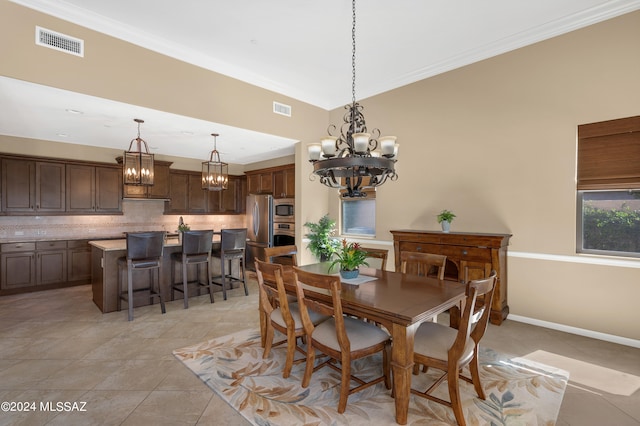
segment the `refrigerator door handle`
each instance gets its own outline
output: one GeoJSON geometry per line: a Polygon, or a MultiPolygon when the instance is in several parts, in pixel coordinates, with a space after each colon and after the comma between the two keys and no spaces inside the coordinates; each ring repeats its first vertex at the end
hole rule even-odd
{"type": "Polygon", "coordinates": [[[257,201],[255,201],[254,204],[252,213],[253,215],[253,229],[254,235],[258,236],[259,230],[259,212],[259,206],[257,201]]]}

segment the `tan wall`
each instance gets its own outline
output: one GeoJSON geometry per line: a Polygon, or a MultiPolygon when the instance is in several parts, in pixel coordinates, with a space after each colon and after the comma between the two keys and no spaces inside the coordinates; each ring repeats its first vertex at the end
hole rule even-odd
{"type": "MultiPolygon", "coordinates": [[[[509,251],[544,254],[551,260],[509,259],[509,303],[513,314],[640,340],[640,311],[629,303],[640,299],[640,261],[631,262],[630,267],[589,265],[554,261],[553,255],[575,256],[576,226],[576,127],[580,124],[640,114],[640,48],[640,12],[636,12],[403,87],[362,101],[369,127],[379,127],[383,134],[397,134],[401,150],[397,167],[399,180],[382,186],[378,191],[377,240],[392,240],[390,229],[439,229],[435,215],[442,209],[451,209],[458,215],[452,225],[452,231],[481,231],[513,234],[509,251]]],[[[339,122],[342,111],[338,108],[330,113],[332,122],[339,122]]],[[[332,210],[337,211],[338,199],[331,196],[332,210]]]]}

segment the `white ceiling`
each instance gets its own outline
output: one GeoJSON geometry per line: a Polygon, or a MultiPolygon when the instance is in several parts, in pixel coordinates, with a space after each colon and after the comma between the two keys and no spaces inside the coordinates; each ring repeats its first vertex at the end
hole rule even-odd
{"type": "MultiPolygon", "coordinates": [[[[347,0],[180,0],[10,0],[17,3],[176,58],[327,109],[332,109],[351,102],[351,2],[347,0]]],[[[639,9],[640,0],[542,0],[530,1],[498,0],[361,0],[357,6],[356,98],[363,99],[468,64],[639,9]]],[[[224,161],[241,164],[292,154],[295,141],[273,135],[266,135],[181,116],[0,77],[0,134],[124,149],[127,141],[137,136],[133,117],[145,119],[140,132],[155,153],[205,160],[213,146],[212,132],[219,133],[218,146],[224,161]],[[79,110],[83,114],[73,114],[66,110],[79,110]]]]}

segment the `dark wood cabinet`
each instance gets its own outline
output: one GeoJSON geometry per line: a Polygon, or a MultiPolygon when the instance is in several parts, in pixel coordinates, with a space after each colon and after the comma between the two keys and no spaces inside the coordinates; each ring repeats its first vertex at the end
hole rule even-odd
{"type": "MultiPolygon", "coordinates": [[[[123,195],[125,199],[170,199],[170,166],[173,162],[169,162],[154,160],[154,185],[150,186],[134,185],[123,185],[123,195]]],[[[115,158],[120,165],[122,162],[122,157],[115,158]]]]}
{"type": "Polygon", "coordinates": [[[202,174],[197,172],[188,174],[188,213],[198,214],[198,213],[207,213],[207,191],[202,189],[202,174]]]}
{"type": "Polygon", "coordinates": [[[88,243],[88,240],[73,240],[67,242],[67,275],[69,283],[78,281],[87,282],[91,280],[91,247],[88,243]]]}
{"type": "Polygon", "coordinates": [[[201,173],[183,170],[171,170],[169,177],[169,185],[170,191],[169,200],[165,205],[165,214],[240,214],[244,212],[244,206],[246,195],[246,180],[244,176],[229,176],[228,189],[220,191],[210,191],[202,189],[201,173]]]}
{"type": "Polygon", "coordinates": [[[403,251],[432,253],[446,255],[447,259],[445,271],[445,278],[464,282],[489,276],[492,270],[496,270],[498,277],[496,285],[496,290],[492,304],[490,317],[491,323],[499,325],[506,318],[509,312],[507,297],[507,249],[511,234],[463,233],[447,233],[436,231],[404,230],[392,230],[394,242],[395,262],[396,270],[400,270],[400,256],[403,251]]]}
{"type": "Polygon", "coordinates": [[[36,243],[36,259],[37,285],[59,284],[67,281],[67,241],[40,241],[36,243]]]}
{"type": "Polygon", "coordinates": [[[208,191],[207,197],[208,201],[207,208],[207,213],[216,214],[214,213],[225,214],[240,214],[244,212],[244,207],[246,196],[246,178],[243,176],[236,176],[230,175],[228,178],[228,186],[226,190],[218,191],[208,191]]]}
{"type": "Polygon", "coordinates": [[[65,163],[47,162],[13,158],[2,158],[2,208],[3,212],[12,214],[55,213],[65,212],[65,163]]]}
{"type": "Polygon", "coordinates": [[[271,194],[276,198],[295,198],[295,165],[291,164],[289,165],[281,166],[245,172],[247,179],[247,192],[250,194],[271,194]]]}
{"type": "Polygon", "coordinates": [[[273,194],[274,198],[295,198],[295,168],[291,167],[278,171],[273,171],[273,194]]]}
{"type": "Polygon", "coordinates": [[[35,287],[37,282],[36,271],[36,252],[35,243],[8,243],[0,245],[0,290],[9,290],[32,287],[35,287]]]}
{"type": "Polygon", "coordinates": [[[189,178],[188,174],[175,171],[170,172],[169,180],[170,200],[165,205],[165,213],[186,213],[188,210],[188,190],[189,178]]]}
{"type": "Polygon", "coordinates": [[[66,213],[88,214],[97,213],[103,214],[110,213],[122,213],[121,199],[122,199],[121,169],[117,167],[108,167],[74,164],[67,164],[66,169],[66,213]]]}

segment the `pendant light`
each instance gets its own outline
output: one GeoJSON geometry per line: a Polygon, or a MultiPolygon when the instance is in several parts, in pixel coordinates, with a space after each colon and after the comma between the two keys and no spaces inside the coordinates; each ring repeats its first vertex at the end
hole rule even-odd
{"type": "Polygon", "coordinates": [[[136,138],[131,141],[128,151],[124,151],[123,170],[123,181],[125,185],[137,185],[152,186],[154,183],[154,155],[149,153],[147,142],[140,138],[140,124],[145,121],[137,118],[133,120],[137,123],[138,129],[138,133],[136,138]],[[141,150],[144,145],[144,152],[141,150]],[[135,149],[133,149],[135,143],[135,149]]]}
{"type": "Polygon", "coordinates": [[[210,134],[214,137],[214,148],[210,155],[209,161],[202,162],[202,188],[211,191],[219,191],[227,189],[228,185],[228,164],[221,161],[219,153],[217,150],[217,133],[210,134]]]}

